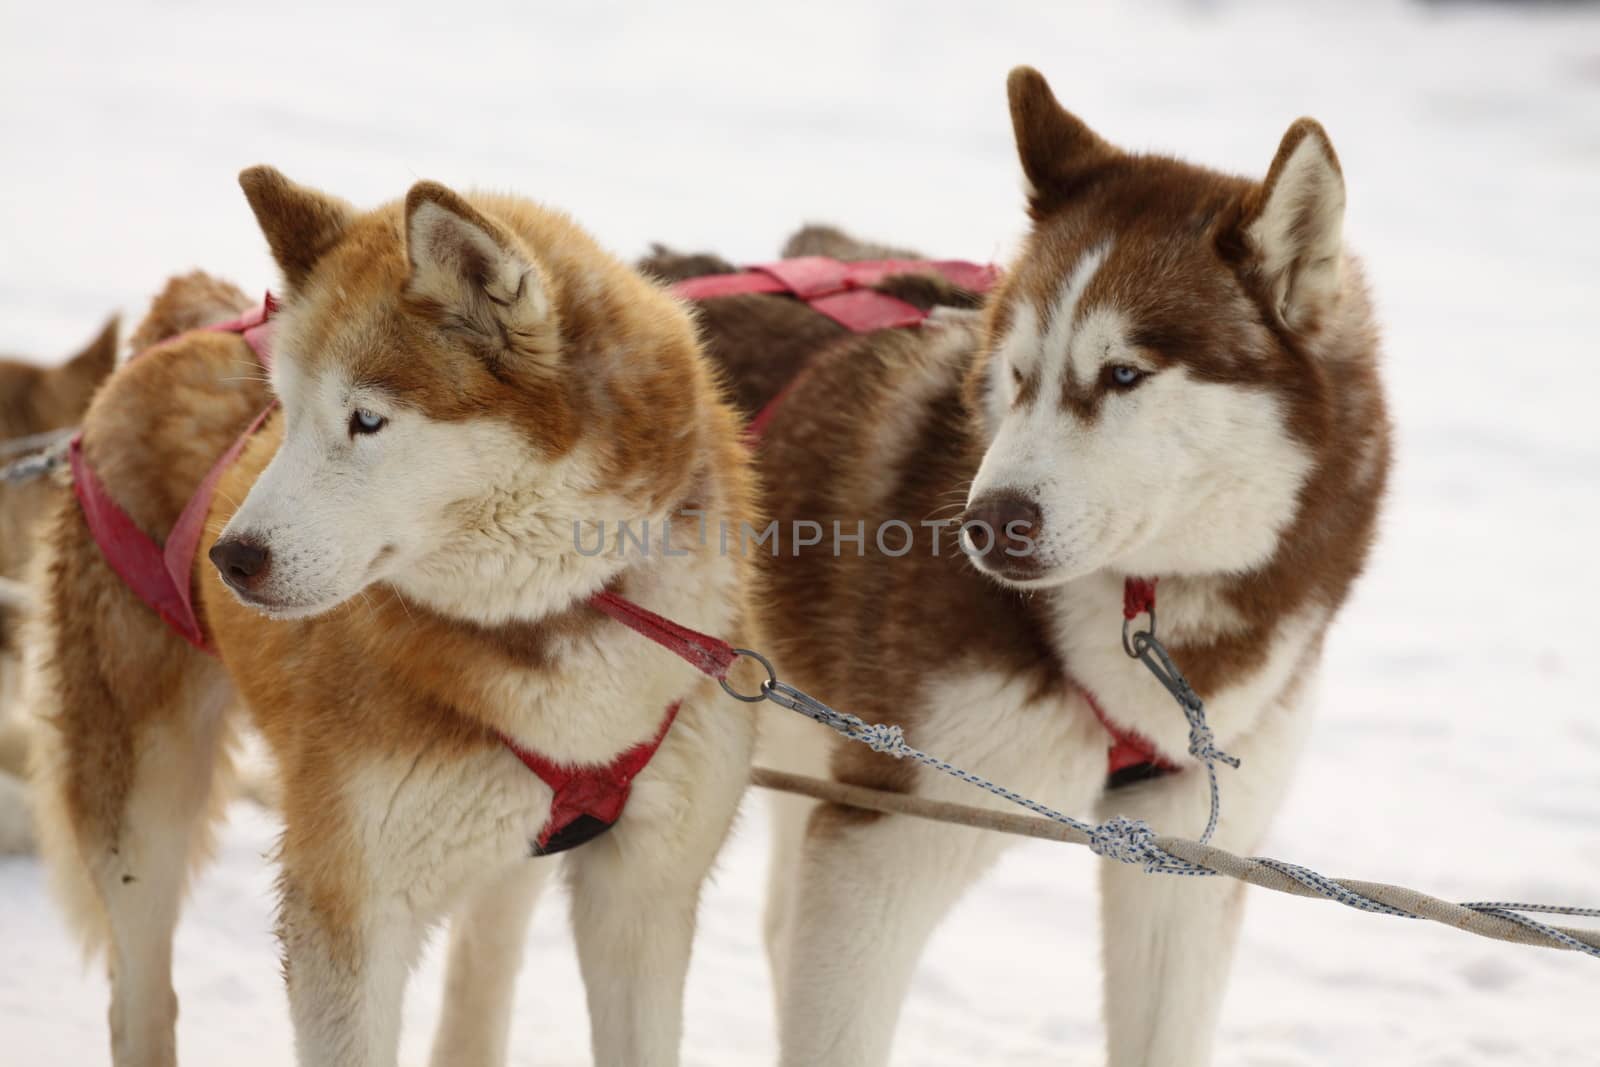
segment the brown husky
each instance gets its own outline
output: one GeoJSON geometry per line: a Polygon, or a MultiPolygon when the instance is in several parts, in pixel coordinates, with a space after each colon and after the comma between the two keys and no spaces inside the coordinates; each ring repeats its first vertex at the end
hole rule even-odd
{"type": "Polygon", "coordinates": [[[64,494],[48,527],[41,628],[28,676],[28,701],[43,718],[38,765],[42,839],[74,921],[110,955],[112,1051],[116,1064],[161,1067],[175,1062],[171,941],[188,870],[207,842],[237,693],[280,767],[284,823],[279,930],[300,1062],[345,1067],[395,1064],[404,980],[429,925],[454,912],[448,1004],[433,1053],[440,1067],[503,1061],[513,978],[535,892],[556,861],[528,855],[555,850],[553,788],[533,761],[581,772],[660,746],[640,773],[614,830],[574,849],[565,863],[598,1063],[618,1065],[677,1063],[683,987],[700,887],[746,783],[754,722],[707,679],[586,603],[596,593],[620,595],[702,631],[748,640],[741,560],[681,538],[673,552],[578,551],[579,526],[645,518],[658,530],[686,504],[715,522],[747,522],[753,491],[735,414],[721,400],[684,307],[605,253],[568,218],[511,196],[465,196],[422,182],[403,200],[366,213],[258,167],[240,179],[285,279],[267,385],[249,347],[231,333],[187,334],[132,361],[101,392],[85,421],[84,456],[142,529],[162,535],[217,457],[274,395],[281,406],[222,478],[193,582],[215,660],[170,631],[113,573],[76,503],[64,494]]]}
{"type": "MultiPolygon", "coordinates": [[[[1314,121],[1293,124],[1261,182],[1115,148],[1059,106],[1039,73],[1022,67],[1009,78],[1011,112],[1034,224],[1021,253],[980,317],[851,339],[781,296],[738,296],[708,303],[709,344],[758,401],[776,390],[747,369],[767,350],[810,365],[767,423],[759,454],[779,537],[814,522],[835,536],[786,542],[764,563],[768,630],[779,674],[841,709],[903,727],[908,741],[1067,812],[1141,817],[1164,833],[1197,835],[1208,813],[1207,774],[1191,753],[1187,723],[1165,689],[1121,648],[1124,579],[1159,578],[1160,635],[1206,701],[1220,747],[1244,760],[1225,776],[1219,845],[1252,850],[1279,804],[1306,731],[1323,636],[1366,559],[1389,462],[1389,427],[1377,374],[1377,337],[1361,277],[1341,238],[1345,186],[1329,139],[1314,121]],[[1108,780],[1108,748],[1137,734],[1153,758],[1108,780]],[[816,342],[809,353],[790,350],[803,329],[816,342]]],[[[785,1064],[862,1067],[886,1061],[897,1014],[925,939],[1007,842],[1006,837],[791,800],[782,802],[768,916],[785,1064]]],[[[1106,1022],[1113,1066],[1173,1067],[1207,1062],[1239,911],[1241,886],[1218,879],[1175,878],[1108,861],[1101,870],[1106,1022]]],[[[798,769],[879,788],[977,804],[986,796],[922,766],[896,762],[799,720],[772,731],[772,755],[798,769]]]]}

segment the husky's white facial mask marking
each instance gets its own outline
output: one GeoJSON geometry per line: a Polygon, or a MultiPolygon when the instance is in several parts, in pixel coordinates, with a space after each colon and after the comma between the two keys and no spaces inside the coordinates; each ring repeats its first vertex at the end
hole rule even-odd
{"type": "Polygon", "coordinates": [[[980,569],[1019,587],[1049,587],[1112,565],[1127,573],[1166,575],[1248,570],[1270,558],[1281,530],[1292,518],[1311,459],[1288,432],[1278,402],[1264,389],[1198,380],[1180,362],[1162,368],[1130,341],[1132,324],[1115,306],[1083,306],[1084,293],[1111,250],[1103,245],[1086,255],[1068,276],[1042,333],[1033,310],[1021,306],[993,354],[990,423],[993,435],[968,496],[969,513],[976,514],[992,500],[1021,499],[1038,507],[1039,522],[1031,532],[1032,556],[1019,563],[995,553],[973,558],[980,569]],[[1085,414],[1064,401],[1067,389],[1077,394],[1100,391],[1092,412],[1085,414]],[[1016,380],[1037,377],[1037,386],[1021,397],[1016,380]]]}
{"type": "Polygon", "coordinates": [[[315,381],[301,376],[290,361],[281,360],[275,377],[285,408],[284,442],[220,537],[219,544],[241,541],[267,553],[244,578],[218,559],[225,578],[243,602],[276,617],[303,617],[327,611],[373,583],[414,566],[451,537],[459,510],[451,505],[490,494],[501,471],[491,470],[490,457],[505,455],[510,428],[488,420],[440,422],[375,390],[357,388],[331,373],[315,381]]]}

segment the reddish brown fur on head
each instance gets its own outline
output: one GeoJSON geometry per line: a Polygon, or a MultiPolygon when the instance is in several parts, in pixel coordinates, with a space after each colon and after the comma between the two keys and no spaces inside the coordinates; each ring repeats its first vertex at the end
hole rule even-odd
{"type": "Polygon", "coordinates": [[[709,474],[709,444],[732,426],[702,358],[691,320],[677,302],[606,253],[567,217],[510,196],[462,195],[434,182],[416,183],[403,201],[361,213],[265,168],[252,168],[241,180],[290,286],[277,321],[273,378],[288,417],[284,447],[229,525],[230,536],[278,541],[275,557],[309,560],[292,580],[318,605],[370,579],[428,569],[441,540],[512,519],[526,527],[500,537],[498,548],[529,560],[573,551],[573,520],[644,518],[681,501],[709,474]],[[324,494],[313,482],[336,475],[340,492],[324,494]],[[542,514],[516,514],[538,501],[542,514]]]}
{"type": "MultiPolygon", "coordinates": [[[[1310,336],[1337,298],[1344,193],[1341,170],[1326,133],[1316,121],[1304,117],[1289,126],[1263,182],[1226,175],[1168,157],[1127,153],[1106,142],[1060,105],[1042,74],[1021,66],[1008,77],[1008,92],[1020,163],[1029,182],[1029,208],[1035,224],[1006,294],[994,302],[1002,325],[1016,298],[1030,299],[1039,308],[1056,293],[1065,272],[1088,248],[1115,235],[1110,261],[1097,272],[1095,284],[1146,304],[1143,326],[1156,353],[1198,348],[1198,334],[1207,322],[1231,317],[1238,295],[1256,303],[1264,326],[1310,336]]],[[[1230,337],[1219,346],[1239,351],[1242,338],[1230,337]]]]}
{"type": "Polygon", "coordinates": [[[1320,126],[1306,118],[1289,127],[1263,182],[1227,175],[1167,157],[1123,152],[1060,106],[1041,74],[1021,67],[1008,80],[1011,111],[1033,224],[1021,254],[990,303],[985,354],[968,379],[968,395],[991,445],[974,484],[974,506],[988,493],[1020,492],[1043,507],[1047,571],[1063,579],[1109,565],[1137,572],[1194,574],[1252,571],[1283,557],[1284,538],[1301,531],[1321,542],[1326,534],[1307,519],[1311,503],[1349,495],[1354,518],[1329,521],[1343,530],[1327,584],[1335,601],[1363,558],[1388,451],[1370,308],[1342,244],[1343,182],[1336,156],[1320,126]]]}
{"type": "Polygon", "coordinates": [[[348,203],[293,182],[272,167],[256,166],[240,172],[239,181],[290,291],[297,289],[304,281],[319,258],[337,242],[357,213],[348,203]]]}
{"type": "Polygon", "coordinates": [[[637,361],[632,370],[643,375],[658,361],[682,363],[693,350],[693,336],[673,305],[603,253],[568,219],[507,196],[462,196],[435,182],[417,182],[404,201],[365,214],[259,166],[240,177],[291,290],[286,303],[291,358],[317,369],[336,358],[350,364],[349,372],[426,406],[433,418],[457,419],[493,413],[514,421],[552,455],[563,453],[574,442],[580,418],[590,414],[600,349],[626,348],[647,333],[666,333],[673,343],[648,342],[655,359],[637,361]],[[589,287],[570,294],[562,292],[568,274],[587,279],[589,287]],[[594,256],[598,270],[578,265],[584,256],[594,256]]]}

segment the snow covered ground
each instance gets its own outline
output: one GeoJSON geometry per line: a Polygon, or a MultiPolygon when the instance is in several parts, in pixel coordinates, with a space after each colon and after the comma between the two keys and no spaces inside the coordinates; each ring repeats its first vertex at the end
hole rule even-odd
{"type": "MultiPolygon", "coordinates": [[[[1295,791],[1264,851],[1332,873],[1401,882],[1448,896],[1600,904],[1600,673],[1593,545],[1600,541],[1600,326],[1600,9],[1462,5],[1197,3],[1134,7],[1012,3],[588,4],[374,4],[346,13],[303,2],[51,4],[0,1],[0,350],[64,356],[114,307],[133,313],[167,273],[198,264],[262,289],[270,268],[233,174],[261,160],[362,203],[399,195],[417,177],[516,189],[567,207],[617,249],[634,255],[654,239],[762,259],[801,218],[825,219],[947,256],[1004,257],[1023,225],[1002,89],[1008,66],[1027,61],[1046,70],[1063,100],[1113,140],[1260,174],[1291,119],[1313,113],[1331,132],[1349,180],[1349,238],[1365,255],[1388,332],[1388,375],[1401,432],[1399,466],[1379,557],[1328,649],[1323,712],[1295,791]]],[[[1219,1037],[1219,1064],[1595,1064],[1593,1017],[1600,962],[1259,893],[1252,899],[1219,1037]]],[[[935,938],[901,1026],[898,1065],[1100,1063],[1092,857],[1061,845],[1016,848],[935,938]]],[[[270,931],[270,817],[238,805],[216,866],[200,883],[178,941],[184,1062],[242,1067],[289,1062],[290,1035],[270,931]]],[[[83,969],[47,898],[36,861],[0,859],[0,1061],[42,1067],[104,1062],[105,990],[99,971],[83,969]]],[[[772,1026],[758,928],[766,832],[755,799],[707,897],[688,998],[687,1062],[730,1066],[771,1060],[772,1026]]],[[[583,1003],[559,901],[550,902],[533,933],[514,1040],[517,1064],[586,1063],[583,1003]]],[[[441,978],[436,953],[423,966],[409,994],[404,1062],[423,1062],[441,978]]]]}

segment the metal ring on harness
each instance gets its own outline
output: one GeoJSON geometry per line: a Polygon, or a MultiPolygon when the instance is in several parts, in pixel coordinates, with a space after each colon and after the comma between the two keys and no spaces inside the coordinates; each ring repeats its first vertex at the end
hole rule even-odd
{"type": "Polygon", "coordinates": [[[1147,606],[1145,610],[1150,620],[1149,628],[1136,634],[1132,633],[1133,618],[1125,618],[1122,630],[1122,642],[1124,650],[1130,658],[1141,659],[1148,645],[1148,640],[1153,636],[1156,629],[1156,610],[1153,603],[1147,606]]]}
{"type": "Polygon", "coordinates": [[[735,648],[734,651],[738,657],[750,657],[762,665],[769,677],[761,683],[759,692],[755,695],[747,695],[739,692],[733,688],[725,677],[717,680],[726,693],[737,700],[748,703],[759,703],[768,699],[771,688],[778,680],[773,664],[763,655],[756,651],[744,648],[735,648]]]}

